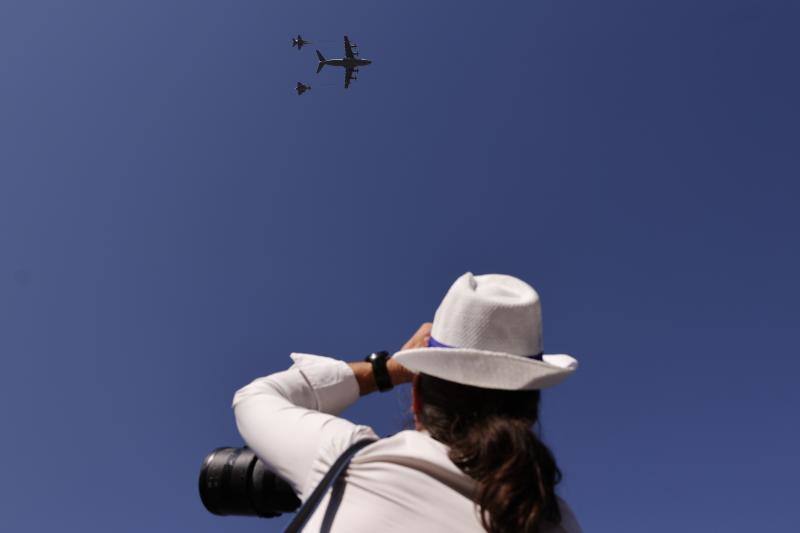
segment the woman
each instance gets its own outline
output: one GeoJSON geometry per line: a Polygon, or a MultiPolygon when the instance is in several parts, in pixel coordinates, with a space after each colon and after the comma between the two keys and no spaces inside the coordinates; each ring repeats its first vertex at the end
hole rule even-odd
{"type": "Polygon", "coordinates": [[[365,447],[354,456],[344,481],[331,490],[309,521],[306,531],[370,532],[399,531],[419,533],[451,531],[574,533],[581,531],[569,507],[553,491],[561,475],[552,454],[531,430],[538,417],[539,389],[557,384],[574,371],[578,361],[567,355],[542,355],[540,302],[535,290],[519,279],[504,275],[473,276],[469,272],[455,281],[437,310],[432,324],[424,324],[402,349],[388,360],[373,355],[368,362],[348,363],[314,355],[291,354],[295,363],[289,370],[261,378],[236,392],[233,403],[238,428],[245,441],[268,466],[289,482],[304,502],[339,456],[356,441],[377,437],[370,427],[357,425],[335,416],[365,394],[411,381],[415,430],[402,431],[365,447]]]}

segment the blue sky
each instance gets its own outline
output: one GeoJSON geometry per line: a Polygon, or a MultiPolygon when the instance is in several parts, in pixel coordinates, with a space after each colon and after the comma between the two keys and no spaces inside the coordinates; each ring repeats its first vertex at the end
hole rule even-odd
{"type": "MultiPolygon", "coordinates": [[[[691,1],[384,2],[38,1],[5,0],[0,6],[0,380],[6,481],[0,489],[2,531],[279,531],[285,521],[211,517],[197,498],[196,477],[202,457],[215,446],[240,444],[229,406],[234,391],[255,377],[286,368],[292,350],[356,359],[375,349],[396,349],[433,310],[451,282],[464,271],[514,273],[536,286],[543,298],[546,351],[574,353],[582,367],[570,381],[544,395],[543,431],[566,475],[561,488],[587,531],[639,532],[792,530],[798,474],[798,310],[800,154],[797,4],[789,1],[691,1]],[[340,69],[315,74],[314,47],[336,57],[346,32],[374,62],[345,93],[340,69]],[[299,52],[288,45],[297,32],[318,43],[299,52]],[[291,90],[299,79],[314,87],[301,98],[291,90]]],[[[347,414],[387,435],[402,428],[407,391],[365,398],[347,414]]]]}

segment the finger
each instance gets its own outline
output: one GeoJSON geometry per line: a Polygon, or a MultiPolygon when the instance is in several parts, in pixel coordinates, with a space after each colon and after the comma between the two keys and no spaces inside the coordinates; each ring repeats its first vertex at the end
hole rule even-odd
{"type": "Polygon", "coordinates": [[[431,324],[429,323],[425,323],[419,328],[410,341],[412,343],[417,347],[427,347],[430,336],[431,324]]]}
{"type": "Polygon", "coordinates": [[[422,324],[414,335],[414,337],[423,337],[430,336],[432,327],[432,322],[427,322],[422,324]]]}
{"type": "Polygon", "coordinates": [[[409,340],[405,343],[401,349],[410,349],[414,348],[427,347],[432,324],[429,322],[422,324],[409,340]]]}

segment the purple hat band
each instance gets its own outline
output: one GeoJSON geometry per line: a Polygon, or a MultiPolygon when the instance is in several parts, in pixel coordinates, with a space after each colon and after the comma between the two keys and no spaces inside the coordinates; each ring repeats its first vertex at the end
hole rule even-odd
{"type": "MultiPolygon", "coordinates": [[[[430,337],[428,343],[428,347],[447,348],[456,348],[456,347],[444,344],[438,341],[432,337],[430,337]]],[[[543,357],[542,353],[536,355],[522,356],[531,359],[542,361],[543,357]]]]}

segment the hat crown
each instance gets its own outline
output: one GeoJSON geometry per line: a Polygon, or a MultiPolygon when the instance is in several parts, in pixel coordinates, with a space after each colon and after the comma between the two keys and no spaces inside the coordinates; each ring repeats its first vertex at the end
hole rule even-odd
{"type": "Polygon", "coordinates": [[[513,276],[493,274],[475,276],[468,272],[457,279],[449,289],[435,314],[431,335],[439,342],[453,347],[500,352],[522,356],[542,354],[541,306],[538,293],[528,284],[513,276]]]}

